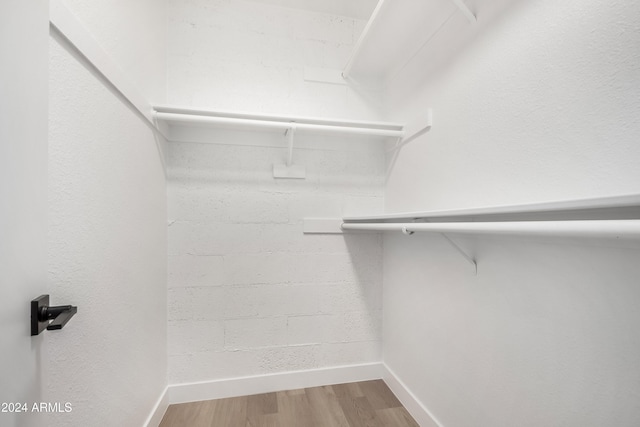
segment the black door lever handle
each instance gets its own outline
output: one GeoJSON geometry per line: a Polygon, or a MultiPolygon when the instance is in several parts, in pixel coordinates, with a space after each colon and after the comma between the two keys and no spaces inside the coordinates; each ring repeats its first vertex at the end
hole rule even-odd
{"type": "Polygon", "coordinates": [[[49,330],[54,330],[61,329],[69,321],[71,317],[77,313],[77,307],[69,305],[64,306],[46,307],[42,307],[41,313],[40,320],[44,321],[49,320],[54,320],[50,322],[46,329],[49,330]]]}
{"type": "Polygon", "coordinates": [[[31,302],[31,336],[37,335],[45,329],[50,330],[58,330],[63,328],[66,324],[77,312],[77,307],[69,305],[57,306],[49,306],[49,295],[42,295],[31,302]]]}

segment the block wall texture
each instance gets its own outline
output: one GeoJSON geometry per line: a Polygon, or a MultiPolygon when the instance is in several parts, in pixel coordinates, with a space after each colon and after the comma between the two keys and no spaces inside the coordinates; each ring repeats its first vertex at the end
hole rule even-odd
{"type": "Polygon", "coordinates": [[[365,25],[365,20],[241,0],[168,0],[167,92],[167,102],[171,104],[204,108],[268,113],[366,119],[379,118],[380,96],[352,85],[321,84],[305,81],[304,74],[305,67],[330,69],[339,74],[346,64],[356,41],[365,25]]]}
{"type": "MultiPolygon", "coordinates": [[[[384,157],[381,147],[365,147],[361,142],[342,140],[337,136],[295,137],[294,163],[307,167],[306,180],[275,180],[272,175],[272,164],[285,161],[285,137],[271,133],[183,130],[171,145],[168,163],[169,259],[169,383],[183,383],[380,361],[382,248],[380,236],[303,235],[303,217],[336,217],[352,207],[383,209],[384,157]]],[[[357,19],[239,0],[193,1],[169,0],[167,99],[170,104],[192,107],[276,114],[364,119],[379,119],[377,95],[365,95],[353,87],[304,81],[305,66],[341,71],[366,21],[357,19]]]]}
{"type": "MultiPolygon", "coordinates": [[[[307,180],[279,180],[272,177],[272,164],[281,160],[285,148],[185,143],[172,143],[170,147],[168,176],[169,254],[168,330],[170,383],[181,383],[374,362],[380,361],[380,349],[382,296],[381,237],[376,235],[303,235],[303,217],[339,216],[346,206],[383,206],[384,160],[382,150],[350,151],[295,150],[296,163],[307,167],[307,180]]],[[[247,142],[261,138],[261,134],[246,134],[247,142]]]]}

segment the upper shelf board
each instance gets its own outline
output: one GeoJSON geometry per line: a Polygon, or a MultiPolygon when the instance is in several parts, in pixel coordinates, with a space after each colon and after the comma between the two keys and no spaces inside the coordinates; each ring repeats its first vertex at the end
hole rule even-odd
{"type": "Polygon", "coordinates": [[[333,118],[323,118],[304,116],[295,116],[271,115],[258,113],[236,112],[217,110],[207,110],[165,105],[157,105],[152,107],[156,112],[206,116],[231,118],[242,119],[259,120],[288,123],[291,122],[311,124],[358,127],[368,127],[377,129],[398,130],[403,130],[404,123],[377,121],[371,121],[349,120],[333,118]]]}
{"type": "Polygon", "coordinates": [[[468,21],[475,22],[475,16],[463,0],[381,0],[364,31],[346,66],[344,75],[369,84],[382,85],[401,71],[434,37],[457,14],[464,15],[468,21]]]}
{"type": "Polygon", "coordinates": [[[154,106],[155,118],[170,125],[174,124],[183,125],[187,123],[234,129],[271,129],[280,130],[293,129],[297,131],[328,132],[351,134],[359,134],[400,138],[404,136],[404,124],[378,121],[360,121],[311,117],[281,116],[250,113],[244,113],[223,111],[203,110],[182,107],[166,106],[154,106]]]}
{"type": "Polygon", "coordinates": [[[564,213],[613,210],[622,210],[627,209],[631,210],[628,214],[636,219],[640,206],[640,194],[624,195],[551,202],[515,205],[445,210],[404,212],[374,215],[350,216],[343,217],[344,222],[391,221],[405,221],[439,219],[447,218],[462,219],[477,216],[502,215],[541,214],[548,213],[553,214],[564,213]]]}

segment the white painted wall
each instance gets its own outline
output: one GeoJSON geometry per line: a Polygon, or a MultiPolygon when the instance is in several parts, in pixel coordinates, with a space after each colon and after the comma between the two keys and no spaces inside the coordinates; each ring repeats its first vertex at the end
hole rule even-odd
{"type": "Polygon", "coordinates": [[[154,134],[148,124],[136,114],[71,52],[55,36],[50,42],[49,199],[48,243],[50,291],[54,302],[78,305],[78,314],[58,333],[47,333],[45,341],[49,372],[45,399],[52,402],[70,402],[73,412],[51,414],[47,423],[60,426],[100,425],[139,426],[143,424],[166,386],[167,359],[166,338],[166,192],[164,172],[154,134]]]}
{"type": "MultiPolygon", "coordinates": [[[[464,260],[439,236],[385,236],[384,247],[384,361],[446,427],[479,426],[635,426],[640,418],[640,370],[636,362],[640,358],[638,264],[640,251],[607,242],[482,238],[460,239],[461,245],[478,258],[479,276],[473,276],[464,260]]],[[[385,197],[386,211],[444,209],[604,196],[640,191],[640,114],[640,20],[640,5],[633,1],[520,1],[473,4],[480,20],[477,28],[446,44],[447,29],[427,47],[390,87],[390,113],[394,119],[416,117],[427,107],[434,107],[434,130],[403,148],[388,179],[385,197]]],[[[452,27],[469,32],[458,21],[452,21],[452,27]]]]}
{"type": "MultiPolygon", "coordinates": [[[[338,236],[304,236],[302,230],[304,216],[338,216],[346,209],[366,206],[381,210],[385,160],[380,146],[337,137],[296,137],[295,162],[308,168],[306,181],[274,180],[271,165],[285,162],[285,137],[279,133],[182,131],[181,143],[169,144],[169,377],[172,384],[374,362],[380,361],[381,293],[381,238],[373,236],[349,240],[338,236]],[[229,145],[196,144],[197,140],[229,145]]],[[[378,115],[377,106],[347,86],[304,82],[304,67],[341,69],[365,21],[350,18],[239,0],[185,2],[172,0],[169,4],[168,102],[177,105],[264,113],[375,119],[378,115]]]]}
{"type": "Polygon", "coordinates": [[[63,2],[83,24],[103,49],[139,89],[142,94],[152,103],[164,103],[166,94],[166,59],[167,33],[166,29],[167,9],[165,2],[154,0],[110,0],[106,1],[58,0],[63,2]]]}
{"type": "Polygon", "coordinates": [[[480,29],[457,51],[448,50],[445,39],[423,52],[390,88],[389,110],[394,119],[417,117],[428,106],[434,106],[434,129],[428,134],[403,149],[388,185],[388,208],[405,210],[508,204],[637,192],[640,186],[636,164],[640,150],[637,140],[640,118],[637,113],[640,88],[636,83],[639,71],[637,4],[621,1],[603,3],[598,1],[553,3],[544,1],[511,1],[498,10],[486,10],[479,5],[480,29]],[[443,56],[438,64],[431,61],[432,52],[434,57],[443,56]]]}
{"type": "MultiPolygon", "coordinates": [[[[2,304],[0,327],[2,347],[0,354],[0,402],[27,403],[29,411],[33,402],[41,402],[46,372],[46,359],[43,354],[43,336],[30,337],[30,301],[47,291],[46,254],[46,220],[47,104],[47,59],[48,3],[42,0],[30,1],[11,0],[0,3],[0,134],[0,297],[2,304]]],[[[31,427],[43,425],[45,420],[36,413],[0,412],[0,425],[10,427],[20,426],[31,427]]]]}
{"type": "MultiPolygon", "coordinates": [[[[381,237],[372,235],[354,238],[331,235],[303,235],[304,216],[340,216],[343,210],[364,205],[382,209],[384,157],[380,150],[356,149],[350,151],[294,150],[295,163],[306,166],[307,180],[275,180],[272,176],[272,163],[284,161],[285,148],[189,143],[171,143],[169,154],[168,182],[169,214],[169,383],[201,381],[375,362],[380,361],[381,329],[381,237]]],[[[284,139],[280,134],[217,132],[210,137],[217,142],[254,144],[258,141],[284,139]]]]}
{"type": "Polygon", "coordinates": [[[194,1],[170,0],[168,4],[167,103],[213,109],[307,116],[371,119],[378,118],[380,105],[379,94],[372,94],[351,86],[308,82],[304,80],[304,67],[331,69],[337,76],[346,63],[353,47],[367,20],[349,17],[281,7],[265,3],[241,0],[194,1]]]}

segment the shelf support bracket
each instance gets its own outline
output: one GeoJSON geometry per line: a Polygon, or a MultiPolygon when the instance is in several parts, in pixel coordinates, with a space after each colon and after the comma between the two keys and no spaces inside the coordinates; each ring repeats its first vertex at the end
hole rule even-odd
{"type": "Polygon", "coordinates": [[[474,275],[477,275],[477,263],[475,259],[470,256],[454,241],[448,236],[446,234],[442,233],[441,234],[450,245],[464,258],[467,262],[473,266],[474,270],[474,275]]]}
{"type": "Polygon", "coordinates": [[[388,152],[395,151],[431,130],[433,125],[433,108],[427,108],[425,116],[424,121],[417,125],[408,125],[407,128],[409,128],[410,135],[408,136],[398,138],[394,147],[388,152]]]}
{"type": "Polygon", "coordinates": [[[296,129],[295,125],[292,125],[292,127],[286,130],[285,134],[288,138],[288,149],[287,164],[286,162],[287,167],[288,167],[292,166],[293,162],[293,153],[294,137],[296,129]]]}
{"type": "Polygon", "coordinates": [[[286,164],[273,164],[273,174],[274,178],[297,179],[305,179],[306,175],[306,170],[304,166],[294,165],[293,162],[293,156],[294,138],[296,130],[296,124],[292,122],[289,127],[285,132],[285,137],[287,137],[287,155],[286,164]]]}
{"type": "MultiPolygon", "coordinates": [[[[471,264],[474,270],[474,275],[478,276],[477,275],[477,263],[475,259],[469,255],[454,241],[448,236],[444,233],[440,233],[451,246],[470,264],[471,264]]],[[[405,226],[401,228],[401,232],[405,235],[410,236],[414,234],[414,231],[408,230],[408,227],[405,226]]]]}

